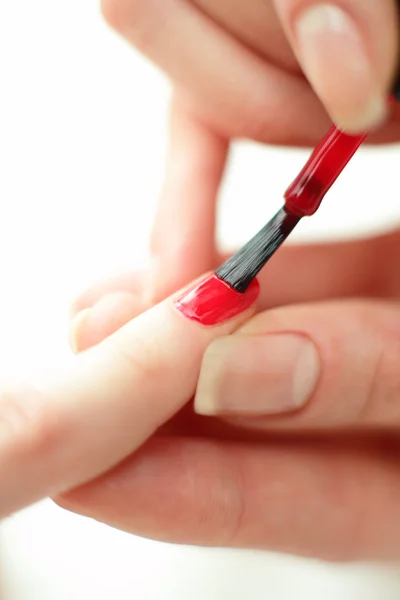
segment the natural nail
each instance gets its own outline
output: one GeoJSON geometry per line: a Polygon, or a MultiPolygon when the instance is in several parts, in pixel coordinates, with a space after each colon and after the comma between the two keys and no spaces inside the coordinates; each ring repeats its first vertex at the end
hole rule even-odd
{"type": "Polygon", "coordinates": [[[69,343],[72,350],[76,355],[80,350],[80,340],[82,331],[87,318],[92,308],[86,308],[77,313],[75,317],[71,320],[69,335],[69,343]]]}
{"type": "Polygon", "coordinates": [[[219,339],[212,343],[205,353],[195,401],[196,410],[199,414],[208,415],[222,414],[267,415],[279,414],[298,409],[308,401],[314,391],[320,375],[320,359],[317,349],[309,339],[301,335],[291,334],[273,334],[256,336],[242,335],[238,334],[219,339]]]}
{"type": "Polygon", "coordinates": [[[300,13],[294,24],[294,33],[297,46],[298,57],[306,75],[336,124],[349,132],[357,132],[368,130],[381,124],[387,115],[387,100],[374,68],[361,32],[352,17],[339,7],[327,3],[314,6],[300,13]]]}
{"type": "Polygon", "coordinates": [[[141,299],[135,294],[127,292],[114,292],[105,295],[90,308],[82,311],[76,315],[71,324],[70,335],[70,343],[71,347],[75,353],[85,350],[99,343],[112,334],[141,313],[144,309],[141,299]]]}

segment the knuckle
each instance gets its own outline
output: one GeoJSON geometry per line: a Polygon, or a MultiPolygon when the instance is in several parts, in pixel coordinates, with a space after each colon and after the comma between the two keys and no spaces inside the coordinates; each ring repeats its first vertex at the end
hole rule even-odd
{"type": "MultiPolygon", "coordinates": [[[[395,305],[384,304],[377,310],[373,304],[364,304],[358,312],[358,317],[365,333],[365,340],[369,342],[364,346],[370,349],[368,359],[363,367],[365,382],[363,389],[363,396],[359,420],[376,425],[390,425],[400,422],[400,406],[399,402],[400,394],[400,327],[397,327],[398,309],[395,305]]],[[[362,357],[362,348],[360,352],[362,357]]]]}
{"type": "Polygon", "coordinates": [[[124,21],[126,17],[127,4],[125,0],[101,0],[101,11],[103,16],[105,20],[110,26],[119,31],[124,25],[124,21]]]}
{"type": "Polygon", "coordinates": [[[377,349],[373,368],[369,380],[364,408],[362,412],[363,419],[367,421],[373,421],[375,425],[384,424],[391,424],[394,422],[400,422],[400,407],[399,403],[400,393],[400,339],[395,339],[383,344],[377,349]]]}
{"type": "Polygon", "coordinates": [[[136,337],[134,341],[125,339],[123,335],[109,338],[109,351],[118,363],[126,363],[129,373],[134,373],[140,380],[147,381],[154,381],[154,379],[159,379],[163,377],[166,369],[163,352],[159,345],[153,343],[144,337],[136,337]]]}
{"type": "Polygon", "coordinates": [[[157,17],[157,11],[153,10],[152,3],[145,0],[101,0],[101,10],[103,17],[108,24],[119,33],[126,36],[139,49],[145,51],[152,42],[157,33],[154,26],[154,22],[157,17]]]}
{"type": "Polygon", "coordinates": [[[237,464],[227,468],[227,450],[216,441],[208,440],[206,446],[204,442],[197,445],[191,443],[190,448],[186,448],[181,460],[182,473],[184,473],[184,487],[189,505],[195,507],[196,520],[192,524],[192,533],[196,540],[202,544],[209,542],[209,536],[211,531],[216,543],[225,547],[233,547],[240,545],[240,541],[243,536],[244,519],[246,510],[245,496],[238,473],[237,464]],[[205,454],[213,457],[212,461],[204,461],[205,454]],[[203,494],[206,489],[208,494],[203,494]]]}
{"type": "Polygon", "coordinates": [[[3,441],[17,453],[40,453],[50,451],[54,446],[57,435],[57,423],[43,395],[32,387],[26,387],[18,386],[18,388],[12,388],[2,391],[0,395],[0,434],[3,441]]]}
{"type": "Polygon", "coordinates": [[[150,235],[149,245],[150,255],[153,257],[158,257],[162,258],[163,254],[162,249],[163,251],[163,241],[160,240],[160,229],[158,226],[158,219],[150,235]]]}

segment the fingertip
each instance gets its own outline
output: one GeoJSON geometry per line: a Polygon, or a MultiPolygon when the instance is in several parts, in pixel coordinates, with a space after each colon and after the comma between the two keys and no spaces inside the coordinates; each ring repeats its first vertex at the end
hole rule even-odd
{"type": "Polygon", "coordinates": [[[81,293],[72,303],[70,309],[70,318],[73,319],[79,312],[92,307],[103,298],[107,295],[118,293],[126,293],[134,295],[137,297],[142,297],[144,288],[147,281],[147,272],[144,268],[143,270],[136,270],[132,272],[126,272],[106,280],[93,284],[81,293]]]}
{"type": "Polygon", "coordinates": [[[387,121],[389,114],[389,110],[386,95],[382,94],[376,94],[366,101],[364,99],[349,110],[349,106],[343,107],[338,103],[338,106],[333,105],[331,109],[331,118],[338,128],[351,135],[358,135],[364,132],[375,131],[381,128],[387,121]]]}
{"type": "Polygon", "coordinates": [[[122,292],[107,294],[96,303],[93,307],[84,309],[77,314],[71,322],[69,340],[71,348],[74,353],[79,353],[99,343],[112,334],[141,313],[145,308],[141,299],[134,294],[122,292]]]}
{"type": "Polygon", "coordinates": [[[82,343],[83,337],[82,332],[84,332],[86,319],[89,315],[91,310],[90,308],[86,308],[76,313],[73,317],[70,324],[69,339],[69,344],[71,349],[74,354],[77,354],[84,349],[84,344],[82,343]]]}
{"type": "Polygon", "coordinates": [[[296,23],[296,32],[300,57],[304,70],[315,90],[325,104],[333,120],[341,127],[355,131],[368,130],[381,124],[387,114],[385,94],[380,85],[357,22],[345,11],[333,4],[326,3],[314,6],[300,14],[296,23]]]}

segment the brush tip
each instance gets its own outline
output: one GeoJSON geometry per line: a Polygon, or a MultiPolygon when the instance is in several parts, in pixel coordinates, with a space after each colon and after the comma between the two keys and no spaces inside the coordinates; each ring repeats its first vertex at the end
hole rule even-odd
{"type": "Polygon", "coordinates": [[[278,212],[251,240],[230,258],[216,271],[216,275],[237,291],[243,294],[253,280],[290,234],[301,219],[301,217],[287,212],[283,206],[278,212]]]}

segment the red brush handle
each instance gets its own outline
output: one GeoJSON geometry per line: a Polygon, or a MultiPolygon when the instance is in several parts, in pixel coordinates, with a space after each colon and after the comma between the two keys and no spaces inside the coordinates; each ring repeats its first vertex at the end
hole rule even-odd
{"type": "Polygon", "coordinates": [[[354,136],[343,133],[337,127],[333,126],[315,149],[305,166],[284,194],[286,211],[300,217],[313,215],[318,209],[325,195],[331,187],[367,136],[367,133],[354,136]]]}
{"type": "MultiPolygon", "coordinates": [[[[301,217],[313,215],[318,209],[324,197],[368,135],[368,132],[355,136],[344,133],[335,126],[331,128],[312,153],[307,163],[286,191],[284,195],[285,201],[285,208],[288,213],[301,217]]],[[[389,101],[389,106],[400,100],[400,75],[389,101]]]]}

